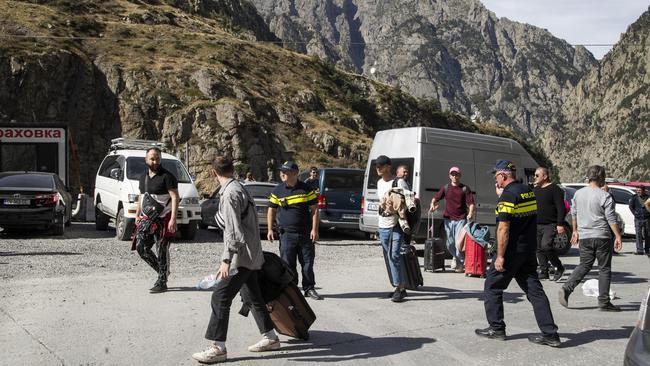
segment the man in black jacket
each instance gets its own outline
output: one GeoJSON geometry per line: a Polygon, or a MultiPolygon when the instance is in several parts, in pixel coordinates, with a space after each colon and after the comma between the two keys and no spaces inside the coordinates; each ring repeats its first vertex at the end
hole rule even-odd
{"type": "Polygon", "coordinates": [[[565,234],[564,220],[566,215],[564,201],[564,192],[559,186],[551,182],[548,169],[544,167],[538,167],[535,172],[534,179],[534,191],[537,202],[537,257],[539,268],[539,279],[549,279],[549,261],[556,269],[553,281],[559,281],[564,274],[565,269],[554,248],[554,244],[556,236],[565,234]]]}
{"type": "Polygon", "coordinates": [[[650,256],[650,212],[644,208],[644,204],[649,198],[643,186],[636,188],[636,195],[632,196],[629,201],[629,207],[634,216],[636,237],[636,250],[635,254],[640,255],[645,254],[650,256]]]}

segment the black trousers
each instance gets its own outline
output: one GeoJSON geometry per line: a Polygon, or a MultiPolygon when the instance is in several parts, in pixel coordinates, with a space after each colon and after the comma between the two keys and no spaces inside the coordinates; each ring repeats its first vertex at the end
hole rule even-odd
{"type": "Polygon", "coordinates": [[[168,239],[163,237],[159,239],[159,235],[151,235],[143,236],[141,235],[137,237],[136,249],[141,258],[155,270],[158,274],[158,282],[166,284],[169,273],[169,260],[170,262],[169,247],[170,244],[168,239]],[[154,253],[152,249],[155,243],[157,254],[154,253]]]}
{"type": "Polygon", "coordinates": [[[274,327],[269,315],[260,290],[257,277],[259,272],[250,270],[241,266],[236,274],[220,281],[212,295],[211,304],[212,312],[206,332],[205,338],[209,340],[225,342],[227,337],[230,309],[233,300],[237,293],[241,291],[243,297],[252,304],[252,311],[257,327],[262,334],[273,329],[274,327]]]}
{"type": "Polygon", "coordinates": [[[645,252],[646,254],[650,253],[650,219],[641,220],[636,218],[635,219],[636,247],[636,252],[645,252]]]}
{"type": "Polygon", "coordinates": [[[564,285],[564,288],[572,292],[582,280],[590,271],[595,261],[598,260],[599,276],[598,280],[599,284],[599,291],[598,302],[602,305],[610,302],[609,293],[611,278],[611,265],[613,249],[613,240],[606,238],[579,239],[580,258],[580,262],[564,285]]]}
{"type": "Polygon", "coordinates": [[[548,272],[549,268],[549,261],[555,268],[563,268],[563,265],[553,247],[554,241],[557,234],[557,224],[542,224],[537,226],[537,261],[539,266],[540,272],[548,272]]]}
{"type": "Polygon", "coordinates": [[[506,326],[504,320],[503,293],[514,277],[519,286],[523,290],[532,306],[538,326],[544,335],[556,335],[558,329],[554,321],[549,302],[537,274],[537,265],[534,253],[526,254],[519,253],[505,257],[505,272],[497,272],[493,263],[489,268],[484,285],[484,302],[487,320],[491,328],[497,330],[505,330],[506,326]]]}
{"type": "Polygon", "coordinates": [[[314,288],[315,284],[314,266],[315,252],[315,245],[311,240],[308,233],[283,232],[280,236],[280,253],[283,260],[288,263],[290,267],[296,275],[297,282],[297,260],[300,264],[302,269],[302,290],[306,291],[314,288]]]}

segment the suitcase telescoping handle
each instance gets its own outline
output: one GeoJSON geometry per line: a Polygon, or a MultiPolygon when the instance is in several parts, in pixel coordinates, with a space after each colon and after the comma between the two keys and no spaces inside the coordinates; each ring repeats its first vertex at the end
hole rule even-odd
{"type": "Polygon", "coordinates": [[[427,239],[431,239],[434,235],[433,214],[433,212],[429,210],[427,216],[427,239]]]}

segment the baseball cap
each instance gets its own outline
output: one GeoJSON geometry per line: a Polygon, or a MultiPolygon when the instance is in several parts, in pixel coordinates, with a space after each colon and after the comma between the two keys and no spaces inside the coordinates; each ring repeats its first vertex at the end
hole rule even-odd
{"type": "Polygon", "coordinates": [[[454,166],[450,168],[449,173],[450,174],[454,172],[458,173],[459,174],[461,173],[460,168],[456,166],[454,166]]]}
{"type": "Polygon", "coordinates": [[[516,171],[516,166],[511,162],[510,161],[501,159],[497,161],[494,167],[490,172],[491,174],[495,173],[499,171],[516,171]]]}
{"type": "Polygon", "coordinates": [[[281,165],[280,170],[281,171],[298,171],[299,169],[298,165],[293,161],[289,160],[290,161],[286,161],[281,165]]]}
{"type": "Polygon", "coordinates": [[[382,165],[391,165],[391,159],[388,157],[384,155],[380,155],[376,160],[375,163],[377,166],[382,165]]]}

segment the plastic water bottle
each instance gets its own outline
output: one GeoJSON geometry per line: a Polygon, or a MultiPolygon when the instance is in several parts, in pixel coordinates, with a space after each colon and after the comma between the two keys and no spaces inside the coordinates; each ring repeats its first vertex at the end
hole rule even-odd
{"type": "MultiPolygon", "coordinates": [[[[204,290],[212,290],[224,279],[220,277],[218,279],[215,274],[210,274],[199,281],[199,282],[196,286],[197,289],[204,290]]],[[[234,276],[238,272],[236,268],[231,268],[229,272],[229,276],[234,276]]]]}

